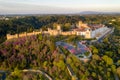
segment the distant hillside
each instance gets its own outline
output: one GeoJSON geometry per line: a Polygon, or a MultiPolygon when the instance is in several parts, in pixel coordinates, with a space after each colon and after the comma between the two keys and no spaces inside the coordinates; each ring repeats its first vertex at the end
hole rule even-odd
{"type": "Polygon", "coordinates": [[[84,12],[80,12],[80,14],[120,14],[120,12],[102,12],[90,11],[82,11],[84,12]]]}

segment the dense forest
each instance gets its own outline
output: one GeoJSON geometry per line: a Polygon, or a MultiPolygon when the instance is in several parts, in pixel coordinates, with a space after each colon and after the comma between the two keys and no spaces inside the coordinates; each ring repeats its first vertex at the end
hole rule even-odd
{"type": "Polygon", "coordinates": [[[5,42],[0,44],[0,70],[8,71],[7,76],[7,80],[24,80],[22,79],[29,80],[39,80],[39,79],[43,80],[47,80],[47,78],[43,75],[39,74],[35,72],[34,73],[30,72],[24,72],[21,70],[28,69],[32,69],[41,70],[46,73],[51,77],[56,80],[69,80],[71,79],[76,80],[75,76],[80,80],[115,80],[116,76],[120,78],[120,16],[103,15],[88,15],[86,16],[54,16],[34,17],[28,17],[17,19],[12,19],[8,21],[0,21],[0,34],[2,39],[0,39],[0,40],[5,42]],[[71,24],[78,23],[76,22],[80,20],[81,20],[87,23],[94,23],[96,24],[101,23],[111,27],[111,26],[116,28],[113,34],[109,35],[100,43],[96,42],[89,45],[92,51],[92,55],[91,59],[87,62],[84,62],[80,60],[74,55],[70,53],[67,50],[63,49],[63,53],[59,51],[59,47],[56,47],[55,42],[61,40],[65,39],[66,37],[68,38],[68,42],[72,43],[81,39],[83,39],[81,37],[71,36],[49,36],[40,34],[35,36],[23,37],[22,38],[5,41],[4,41],[6,33],[11,33],[11,34],[24,32],[25,31],[31,31],[35,29],[51,27],[52,28],[54,23],[58,23],[63,24],[69,23],[71,24]],[[67,69],[67,65],[68,63],[71,68],[75,74],[76,75],[71,77],[68,70],[67,69]],[[111,23],[113,24],[108,24],[111,23]]]}

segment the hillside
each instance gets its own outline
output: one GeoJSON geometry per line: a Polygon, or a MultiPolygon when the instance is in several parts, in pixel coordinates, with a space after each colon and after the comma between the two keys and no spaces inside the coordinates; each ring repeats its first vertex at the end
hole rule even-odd
{"type": "MultiPolygon", "coordinates": [[[[8,74],[7,77],[7,79],[12,79],[10,80],[18,79],[20,80],[24,78],[31,79],[45,79],[47,78],[43,75],[36,73],[31,72],[29,73],[25,72],[27,73],[22,72],[22,70],[27,69],[34,69],[41,70],[45,72],[54,79],[59,79],[57,80],[66,79],[64,80],[73,78],[71,77],[67,68],[66,62],[70,65],[78,79],[94,79],[94,80],[99,78],[100,79],[106,79],[111,78],[109,79],[114,79],[114,77],[113,73],[116,73],[117,65],[114,63],[119,62],[119,57],[115,58],[117,56],[119,56],[119,54],[114,52],[116,52],[116,50],[112,48],[105,49],[109,46],[114,46],[112,45],[113,44],[109,45],[109,43],[105,41],[103,44],[97,44],[95,48],[95,46],[91,46],[93,55],[91,59],[88,63],[84,63],[64,49],[63,50],[64,53],[62,55],[58,48],[55,47],[55,41],[65,38],[63,37],[51,37],[39,35],[36,36],[25,37],[13,40],[7,41],[0,45],[0,70],[4,70],[7,71],[12,72],[12,74],[8,74]],[[102,49],[103,52],[101,54],[101,47],[102,49]],[[66,59],[65,60],[64,54],[66,55],[66,59]],[[102,46],[100,45],[104,45],[105,46],[100,47],[102,46]],[[26,76],[23,75],[26,74],[26,76]]],[[[68,36],[68,40],[69,38],[71,36],[68,36]]]]}

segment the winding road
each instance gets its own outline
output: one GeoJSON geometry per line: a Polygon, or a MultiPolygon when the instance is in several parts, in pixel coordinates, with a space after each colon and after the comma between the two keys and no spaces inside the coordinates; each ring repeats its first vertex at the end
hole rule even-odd
{"type": "Polygon", "coordinates": [[[50,80],[53,80],[52,77],[51,77],[46,73],[40,70],[30,69],[25,69],[21,71],[24,72],[36,72],[41,74],[45,76],[50,80]]]}
{"type": "Polygon", "coordinates": [[[5,80],[6,78],[6,72],[2,70],[0,70],[0,74],[2,74],[2,78],[1,76],[0,80],[5,80]]]}
{"type": "Polygon", "coordinates": [[[73,76],[77,79],[74,80],[78,80],[77,76],[76,75],[71,67],[66,61],[67,61],[66,58],[65,54],[63,52],[59,47],[60,46],[57,46],[59,50],[59,52],[63,54],[64,56],[64,60],[67,67],[67,69],[69,73],[69,74],[72,78],[73,76]]]}
{"type": "MultiPolygon", "coordinates": [[[[50,79],[48,80],[53,80],[52,77],[51,77],[46,73],[40,70],[30,69],[25,69],[21,71],[24,72],[32,72],[36,73],[34,72],[39,73],[43,75],[47,77],[46,78],[50,79]]],[[[1,76],[0,80],[5,80],[6,78],[6,71],[4,71],[0,70],[0,74],[2,74],[2,78],[1,76]]]]}

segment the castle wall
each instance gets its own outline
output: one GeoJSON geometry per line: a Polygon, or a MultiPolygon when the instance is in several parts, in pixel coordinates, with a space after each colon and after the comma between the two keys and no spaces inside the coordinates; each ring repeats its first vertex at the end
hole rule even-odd
{"type": "Polygon", "coordinates": [[[13,35],[7,34],[6,38],[7,36],[7,41],[9,39],[18,38],[19,37],[18,34],[13,35]]]}
{"type": "Polygon", "coordinates": [[[35,35],[42,33],[41,31],[39,32],[34,32],[34,31],[30,33],[24,32],[26,33],[24,33],[12,35],[8,34],[7,34],[6,38],[7,36],[7,40],[15,38],[24,37],[35,35]]]}
{"type": "Polygon", "coordinates": [[[26,32],[24,33],[19,34],[19,37],[23,37],[27,36],[27,33],[26,32]]]}

